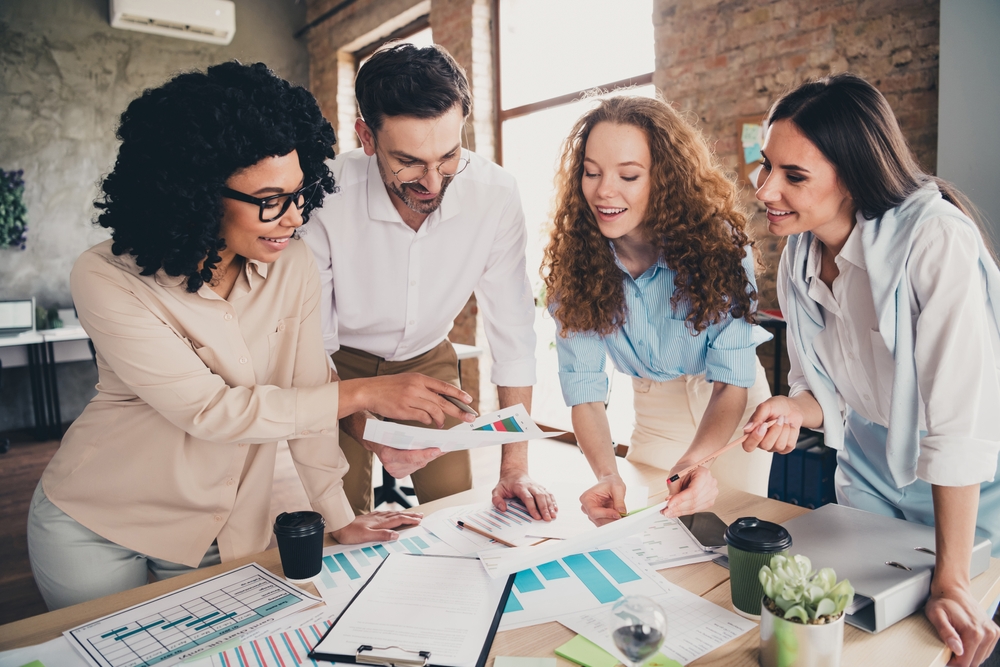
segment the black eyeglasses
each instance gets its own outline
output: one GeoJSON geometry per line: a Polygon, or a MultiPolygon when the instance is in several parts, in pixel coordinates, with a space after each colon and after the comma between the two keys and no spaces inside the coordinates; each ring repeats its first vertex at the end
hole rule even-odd
{"type": "Polygon", "coordinates": [[[293,203],[298,210],[302,210],[311,201],[321,181],[316,181],[292,193],[283,193],[261,198],[254,197],[226,187],[222,187],[222,196],[228,198],[248,203],[259,205],[259,221],[264,222],[272,222],[285,214],[293,203]]]}

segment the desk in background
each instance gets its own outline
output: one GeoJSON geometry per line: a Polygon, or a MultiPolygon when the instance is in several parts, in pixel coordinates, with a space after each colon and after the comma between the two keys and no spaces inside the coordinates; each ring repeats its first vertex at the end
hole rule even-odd
{"type": "Polygon", "coordinates": [[[95,359],[91,341],[81,326],[38,331],[32,330],[17,335],[0,337],[0,382],[3,369],[28,366],[35,428],[35,437],[40,440],[59,438],[62,434],[62,421],[56,370],[56,364],[61,363],[95,359]]]}
{"type": "MultiPolygon", "coordinates": [[[[281,570],[277,549],[39,616],[0,626],[0,650],[36,644],[55,638],[64,630],[251,562],[256,562],[280,576],[281,570]]],[[[850,626],[846,627],[842,665],[905,665],[909,667],[944,666],[950,655],[923,614],[917,613],[875,636],[850,626]]],[[[547,485],[563,503],[563,511],[576,511],[575,503],[570,503],[593,478],[586,461],[576,447],[545,441],[533,441],[529,449],[530,464],[538,481],[547,485]]],[[[553,649],[575,636],[560,624],[553,622],[522,629],[498,632],[486,666],[491,667],[495,656],[553,656],[553,649]]],[[[709,562],[662,570],[661,574],[670,581],[731,611],[728,570],[709,562]]],[[[803,508],[733,490],[723,490],[714,509],[728,524],[742,516],[755,516],[780,523],[809,511],[803,508]]],[[[754,666],[758,664],[759,632],[750,631],[691,664],[725,667],[754,666]]],[[[990,569],[972,581],[972,592],[983,607],[1000,595],[1000,559],[992,559],[990,569]]],[[[665,471],[618,460],[619,468],[627,484],[643,483],[656,490],[664,488],[665,471]]],[[[418,510],[428,513],[450,506],[489,500],[490,488],[477,488],[420,506],[418,510]]],[[[572,663],[557,657],[559,667],[575,667],[572,663]]],[[[316,594],[310,583],[302,587],[316,594]]]]}

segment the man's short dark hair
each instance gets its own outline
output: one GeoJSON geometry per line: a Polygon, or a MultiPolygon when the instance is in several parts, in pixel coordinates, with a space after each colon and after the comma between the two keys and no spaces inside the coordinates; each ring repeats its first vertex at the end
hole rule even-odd
{"type": "Polygon", "coordinates": [[[361,116],[374,133],[380,129],[386,117],[407,116],[422,118],[436,118],[444,114],[457,104],[461,105],[463,117],[467,117],[471,110],[471,95],[465,71],[443,47],[437,45],[421,48],[403,42],[378,51],[360,68],[356,78],[355,90],[361,116]]]}

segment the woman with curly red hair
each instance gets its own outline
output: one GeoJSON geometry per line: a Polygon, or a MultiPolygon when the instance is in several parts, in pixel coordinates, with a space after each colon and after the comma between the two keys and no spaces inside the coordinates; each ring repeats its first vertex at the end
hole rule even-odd
{"type": "MultiPolygon", "coordinates": [[[[756,296],[752,244],[745,231],[746,218],[736,207],[733,185],[715,163],[702,135],[662,100],[625,96],[605,99],[576,123],[562,150],[554,226],[543,264],[549,310],[557,321],[560,380],[566,403],[572,407],[573,428],[599,482],[581,496],[584,511],[597,525],[616,519],[624,509],[625,485],[618,473],[604,404],[607,388],[605,357],[610,356],[616,368],[634,379],[636,419],[628,459],[678,472],[726,445],[769,391],[754,349],[769,336],[753,323],[756,296]]],[[[734,450],[718,458],[711,471],[701,466],[671,485],[667,516],[679,516],[710,507],[718,492],[715,476],[728,486],[765,495],[771,461],[765,452],[734,450]]]]}

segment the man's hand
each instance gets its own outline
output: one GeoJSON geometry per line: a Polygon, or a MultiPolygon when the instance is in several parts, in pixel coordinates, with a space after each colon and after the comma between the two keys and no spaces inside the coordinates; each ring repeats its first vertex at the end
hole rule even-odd
{"type": "Polygon", "coordinates": [[[439,448],[433,448],[418,450],[401,450],[362,439],[362,445],[376,455],[387,472],[396,479],[401,479],[422,468],[445,453],[439,448]]]}
{"type": "Polygon", "coordinates": [[[472,401],[471,396],[453,385],[418,373],[406,373],[340,381],[340,410],[343,417],[366,409],[381,416],[400,421],[418,421],[424,424],[433,424],[441,428],[447,414],[463,422],[474,422],[474,417],[443,398],[442,394],[451,396],[466,404],[472,401]]]}
{"type": "Polygon", "coordinates": [[[394,529],[403,526],[418,525],[423,517],[421,513],[409,512],[381,512],[372,512],[355,518],[351,523],[336,531],[332,531],[333,537],[341,544],[355,544],[368,542],[395,541],[400,535],[394,529]]]}
{"type": "MultiPolygon", "coordinates": [[[[663,516],[672,517],[684,516],[709,509],[713,505],[718,494],[718,483],[707,468],[699,466],[675,482],[668,484],[669,497],[667,506],[662,512],[663,516]]],[[[670,472],[670,477],[692,464],[685,462],[678,462],[670,472]]]]}
{"type": "Polygon", "coordinates": [[[1000,636],[1000,629],[979,606],[966,587],[957,586],[949,588],[932,587],[932,594],[925,606],[925,615],[935,628],[939,636],[954,654],[947,665],[955,667],[975,667],[983,663],[991,654],[1000,636]]]}
{"type": "Polygon", "coordinates": [[[558,507],[554,496],[541,485],[533,481],[524,470],[502,471],[500,479],[492,494],[493,504],[498,511],[507,511],[506,498],[519,498],[533,518],[550,521],[557,517],[558,507]]]}
{"type": "Polygon", "coordinates": [[[601,478],[597,484],[586,491],[580,497],[581,509],[595,525],[600,526],[618,519],[627,511],[625,503],[626,486],[619,474],[610,474],[601,478]]]}
{"type": "Polygon", "coordinates": [[[786,454],[794,449],[803,421],[803,415],[795,401],[783,396],[776,396],[768,399],[758,406],[743,430],[749,435],[742,445],[745,451],[750,452],[757,448],[779,454],[786,454]],[[775,422],[770,427],[766,427],[766,422],[775,422]]]}

